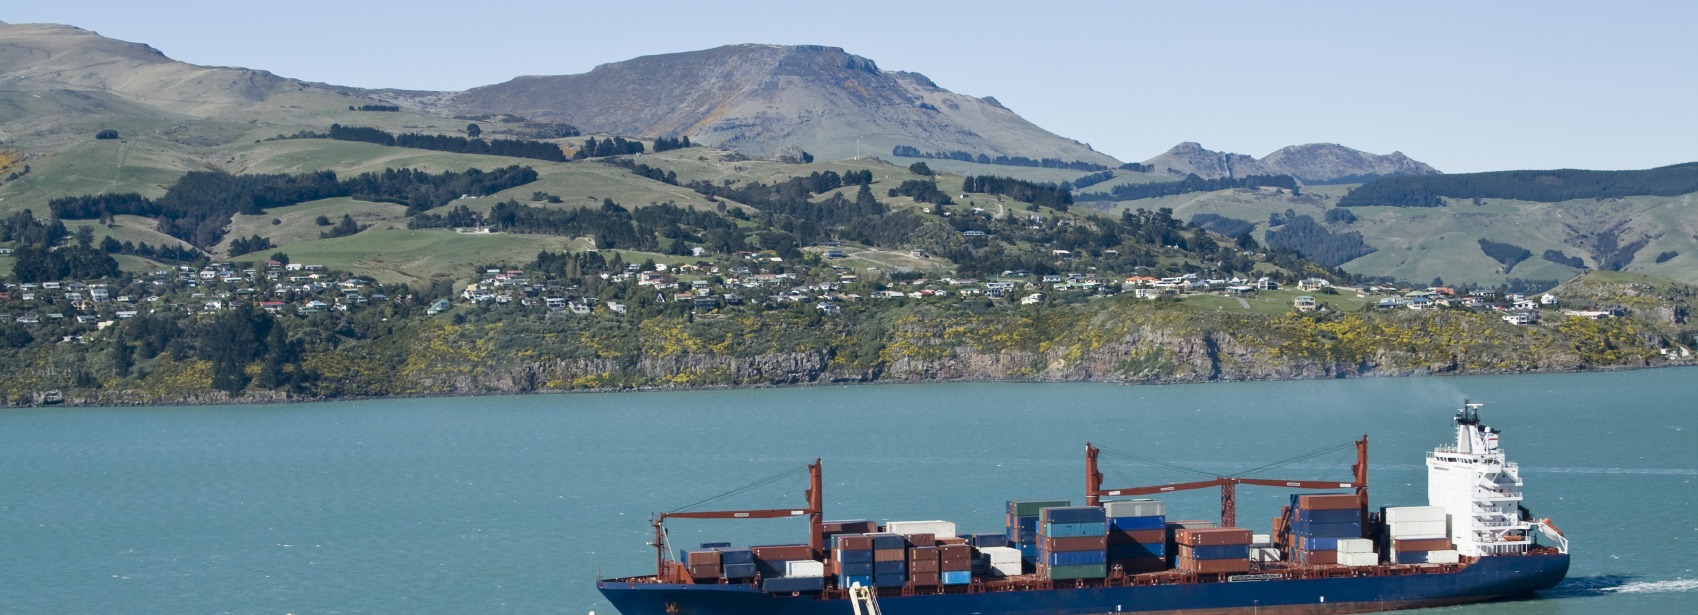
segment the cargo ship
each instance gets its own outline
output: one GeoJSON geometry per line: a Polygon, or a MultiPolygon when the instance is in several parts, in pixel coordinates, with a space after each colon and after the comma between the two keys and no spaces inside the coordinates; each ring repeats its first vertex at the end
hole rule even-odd
{"type": "Polygon", "coordinates": [[[1453,419],[1455,441],[1428,452],[1428,503],[1423,506],[1368,508],[1367,437],[1331,449],[1334,453],[1356,445],[1351,481],[1276,480],[1235,475],[1188,483],[1105,489],[1098,456],[1137,458],[1086,444],[1084,506],[1067,501],[1010,500],[1001,532],[962,533],[948,521],[825,521],[822,509],[820,460],[805,468],[810,477],[806,508],[661,513],[653,518],[656,573],[598,581],[598,589],[623,615],[969,615],[1030,615],[1132,613],[1218,614],[1229,613],[1338,614],[1442,606],[1530,596],[1563,581],[1569,566],[1569,541],[1549,519],[1536,518],[1523,506],[1519,465],[1507,460],[1498,431],[1481,422],[1478,403],[1465,402],[1453,419]],[[742,547],[717,542],[673,551],[664,525],[667,519],[764,519],[808,517],[808,543],[742,547]],[[1243,485],[1296,489],[1264,535],[1236,526],[1236,488],[1243,485]],[[1220,488],[1221,520],[1170,520],[1164,502],[1146,497],[1182,490],[1220,488]]]}

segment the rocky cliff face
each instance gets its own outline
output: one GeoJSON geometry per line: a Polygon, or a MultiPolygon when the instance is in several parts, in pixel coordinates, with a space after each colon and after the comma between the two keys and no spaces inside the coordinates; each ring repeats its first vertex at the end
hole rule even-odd
{"type": "Polygon", "coordinates": [[[787,146],[798,146],[823,159],[847,158],[856,154],[888,155],[895,145],[909,145],[925,151],[965,151],[977,154],[1055,158],[1117,166],[1118,161],[1037,127],[991,99],[965,96],[942,89],[922,74],[881,70],[875,62],[834,47],[745,44],[699,51],[649,56],[603,65],[585,74],[524,77],[435,100],[416,99],[415,104],[458,114],[506,113],[575,125],[586,132],[645,137],[686,136],[699,143],[723,146],[756,155],[769,155],[787,146]]]}
{"type": "Polygon", "coordinates": [[[1285,147],[1259,159],[1248,155],[1209,150],[1194,142],[1185,142],[1145,162],[1159,172],[1168,171],[1181,176],[1193,173],[1203,178],[1242,177],[1250,175],[1290,175],[1305,181],[1317,182],[1353,178],[1365,178],[1392,175],[1423,175],[1440,173],[1435,169],[1398,152],[1387,155],[1377,155],[1334,144],[1309,144],[1285,147]]]}

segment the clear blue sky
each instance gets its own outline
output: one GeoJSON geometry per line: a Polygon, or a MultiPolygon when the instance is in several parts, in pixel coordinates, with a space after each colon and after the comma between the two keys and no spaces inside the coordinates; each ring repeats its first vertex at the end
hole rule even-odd
{"type": "Polygon", "coordinates": [[[1161,2],[787,2],[501,1],[473,2],[263,1],[248,2],[55,0],[6,3],[0,21],[64,23],[156,47],[173,58],[194,63],[264,69],[289,77],[363,87],[455,90],[504,81],[520,74],[573,74],[630,57],[747,42],[838,46],[876,61],[882,68],[920,72],[958,93],[992,97],[1044,128],[1128,161],[1144,160],[1183,140],[1259,157],[1290,143],[1335,142],[1379,154],[1397,150],[1449,172],[1529,168],[1642,168],[1698,160],[1698,2],[1161,2]]]}

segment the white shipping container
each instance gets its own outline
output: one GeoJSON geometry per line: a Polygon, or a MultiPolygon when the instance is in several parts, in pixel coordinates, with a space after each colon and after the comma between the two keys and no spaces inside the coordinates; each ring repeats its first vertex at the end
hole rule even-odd
{"type": "Polygon", "coordinates": [[[1337,542],[1337,550],[1341,555],[1345,553],[1374,553],[1374,547],[1373,541],[1368,539],[1339,539],[1337,542]]]}
{"type": "Polygon", "coordinates": [[[1348,553],[1340,551],[1337,556],[1337,560],[1338,564],[1346,566],[1375,566],[1379,564],[1379,560],[1378,555],[1372,552],[1350,552],[1348,553]]]}
{"type": "Polygon", "coordinates": [[[1013,577],[1023,575],[1022,565],[1019,561],[1011,563],[993,564],[991,568],[991,572],[992,576],[1003,577],[1013,577]]]}
{"type": "Polygon", "coordinates": [[[1272,545],[1271,534],[1253,534],[1252,539],[1252,546],[1272,545]]]}
{"type": "Polygon", "coordinates": [[[1427,563],[1436,564],[1454,564],[1459,563],[1459,553],[1455,550],[1444,550],[1440,551],[1428,551],[1427,563]]]}
{"type": "Polygon", "coordinates": [[[785,577],[824,577],[824,563],[820,561],[800,560],[786,561],[786,568],[785,577]]]}
{"type": "Polygon", "coordinates": [[[929,521],[893,521],[885,523],[885,532],[894,533],[906,536],[916,534],[932,534],[937,537],[956,537],[956,524],[952,522],[939,520],[929,521]]]}
{"type": "Polygon", "coordinates": [[[1138,500],[1115,501],[1107,502],[1103,504],[1107,516],[1111,518],[1166,516],[1165,502],[1151,499],[1136,499],[1138,500]]]}
{"type": "Polygon", "coordinates": [[[993,567],[1002,564],[1012,563],[1017,565],[1021,563],[1021,553],[1019,549],[1010,547],[982,547],[977,550],[990,560],[989,561],[993,567]]]}
{"type": "Polygon", "coordinates": [[[1410,507],[1389,507],[1385,509],[1385,521],[1390,524],[1397,524],[1407,522],[1428,522],[1437,521],[1442,522],[1447,519],[1446,508],[1438,506],[1412,506],[1410,507]]]}
{"type": "Polygon", "coordinates": [[[1249,551],[1250,561],[1257,562],[1277,562],[1282,560],[1278,549],[1273,547],[1251,547],[1249,551]]]}
{"type": "Polygon", "coordinates": [[[1440,521],[1401,522],[1389,525],[1390,537],[1394,539],[1405,539],[1443,537],[1449,537],[1447,522],[1440,521]]]}

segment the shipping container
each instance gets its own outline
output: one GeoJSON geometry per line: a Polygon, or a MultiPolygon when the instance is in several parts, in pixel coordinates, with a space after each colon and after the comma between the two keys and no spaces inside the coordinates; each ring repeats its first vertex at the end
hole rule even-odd
{"type": "Polygon", "coordinates": [[[1129,517],[1140,517],[1161,516],[1166,517],[1166,507],[1164,502],[1151,499],[1137,499],[1133,500],[1105,502],[1103,506],[1108,517],[1112,518],[1129,517]]]}
{"type": "Polygon", "coordinates": [[[1326,510],[1343,509],[1357,509],[1361,507],[1362,502],[1360,498],[1354,494],[1291,494],[1292,509],[1326,510]]]}
{"type": "Polygon", "coordinates": [[[1254,546],[1249,548],[1249,560],[1256,562],[1277,562],[1282,560],[1281,554],[1279,549],[1274,547],[1264,547],[1254,546]]]}
{"type": "Polygon", "coordinates": [[[694,579],[700,580],[719,579],[723,574],[723,570],[719,564],[712,565],[688,566],[687,569],[690,576],[694,579]]]}
{"type": "Polygon", "coordinates": [[[1246,544],[1239,545],[1222,545],[1198,546],[1180,545],[1178,557],[1182,560],[1189,559],[1248,559],[1250,547],[1246,544]]]}
{"type": "Polygon", "coordinates": [[[1460,562],[1460,557],[1458,551],[1446,549],[1448,550],[1437,550],[1428,552],[1427,563],[1434,564],[1456,564],[1460,562]]]}
{"type": "Polygon", "coordinates": [[[893,574],[873,575],[871,584],[881,587],[900,587],[907,584],[907,575],[904,573],[897,573],[893,574]]]}
{"type": "Polygon", "coordinates": [[[936,543],[935,535],[930,533],[905,534],[908,541],[908,546],[913,547],[934,547],[936,543]]]}
{"type": "Polygon", "coordinates": [[[1042,509],[1046,508],[1071,506],[1071,502],[1066,500],[1030,500],[1026,501],[1008,501],[1008,515],[1019,517],[1029,516],[1036,517],[1042,509]]]}
{"type": "Polygon", "coordinates": [[[1340,565],[1356,567],[1369,566],[1376,566],[1380,564],[1378,554],[1375,553],[1371,552],[1339,552],[1337,555],[1337,563],[1340,565]]]}
{"type": "Polygon", "coordinates": [[[893,533],[877,533],[868,535],[873,541],[872,547],[876,550],[893,549],[904,549],[906,546],[906,540],[902,535],[893,533]]]}
{"type": "Polygon", "coordinates": [[[902,535],[929,534],[935,536],[955,536],[958,528],[954,522],[938,520],[928,520],[926,521],[891,521],[885,523],[885,532],[902,535]]]}
{"type": "Polygon", "coordinates": [[[1048,523],[1043,526],[1042,535],[1048,537],[1062,538],[1084,536],[1106,536],[1107,531],[1104,522],[1098,521],[1096,522],[1062,523],[1048,523]]]}
{"type": "Polygon", "coordinates": [[[1337,556],[1337,552],[1329,550],[1323,551],[1317,551],[1299,550],[1293,552],[1293,561],[1300,564],[1307,565],[1330,565],[1338,563],[1337,556]]]}
{"type": "Polygon", "coordinates": [[[1334,551],[1338,549],[1339,538],[1331,537],[1325,537],[1303,536],[1296,536],[1295,547],[1302,550],[1317,551],[1334,551]]]}
{"type": "Polygon", "coordinates": [[[1222,574],[1245,573],[1250,570],[1250,563],[1248,559],[1224,559],[1202,560],[1189,560],[1181,559],[1176,568],[1183,572],[1198,574],[1222,574]]]}
{"type": "Polygon", "coordinates": [[[1041,543],[1041,548],[1046,551],[1083,551],[1090,550],[1101,551],[1107,548],[1106,536],[1097,536],[1057,537],[1045,537],[1041,543]]]}
{"type": "Polygon", "coordinates": [[[874,585],[874,577],[870,575],[844,575],[839,577],[838,584],[839,588],[849,588],[858,585],[865,587],[869,587],[874,585]]]}
{"type": "Polygon", "coordinates": [[[1004,547],[1008,546],[1009,538],[1007,534],[990,533],[967,534],[968,543],[972,546],[981,548],[988,547],[1004,547]]]}
{"type": "Polygon", "coordinates": [[[1084,506],[1080,507],[1052,507],[1043,509],[1040,514],[1040,522],[1044,524],[1059,524],[1102,523],[1106,522],[1107,517],[1104,509],[1099,506],[1084,506]]]}
{"type": "Polygon", "coordinates": [[[825,572],[824,562],[809,560],[802,560],[798,561],[787,561],[783,577],[823,577],[825,572]]]}
{"type": "Polygon", "coordinates": [[[1108,519],[1108,528],[1129,531],[1161,530],[1166,527],[1166,516],[1142,516],[1140,517],[1112,517],[1108,519]]]}
{"type": "Polygon", "coordinates": [[[729,548],[732,546],[730,542],[707,542],[699,544],[701,549],[716,549],[729,548]]]}
{"type": "Polygon", "coordinates": [[[1385,507],[1381,509],[1382,517],[1387,524],[1396,524],[1408,522],[1443,522],[1447,520],[1447,513],[1445,508],[1441,506],[1412,506],[1408,507],[1385,507]]]}
{"type": "Polygon", "coordinates": [[[971,571],[944,571],[941,575],[941,583],[945,585],[963,585],[971,583],[972,575],[971,571]]]}
{"type": "Polygon", "coordinates": [[[871,551],[874,547],[874,542],[872,536],[862,535],[840,535],[834,537],[838,548],[842,550],[866,550],[871,551]]]}
{"type": "Polygon", "coordinates": [[[1449,536],[1448,524],[1444,521],[1423,521],[1421,522],[1407,522],[1395,524],[1388,527],[1389,534],[1392,539],[1407,538],[1433,538],[1449,536]]]}
{"type": "Polygon", "coordinates": [[[906,549],[898,548],[893,549],[877,549],[873,551],[875,562],[902,561],[906,561],[906,549]]]}
{"type": "Polygon", "coordinates": [[[927,559],[929,560],[913,561],[909,561],[909,570],[910,574],[928,573],[936,573],[940,571],[939,561],[935,559],[927,559]]]}
{"type": "Polygon", "coordinates": [[[1398,551],[1392,555],[1392,561],[1398,564],[1419,564],[1428,563],[1428,551],[1398,551]]]}
{"type": "Polygon", "coordinates": [[[873,564],[875,576],[880,576],[894,574],[906,574],[909,570],[907,561],[875,561],[873,564]]]}
{"type": "Polygon", "coordinates": [[[1066,580],[1092,578],[1102,578],[1107,576],[1107,568],[1106,563],[1098,563],[1094,564],[1055,566],[1047,567],[1043,572],[1045,577],[1052,580],[1066,580]]]}
{"type": "Polygon", "coordinates": [[[933,571],[927,572],[911,572],[909,578],[909,584],[916,586],[927,587],[932,587],[940,584],[940,573],[933,571]]]}
{"type": "Polygon", "coordinates": [[[871,550],[851,550],[839,549],[835,555],[835,560],[844,563],[871,563],[874,559],[874,552],[871,550]]]}
{"type": "Polygon", "coordinates": [[[1334,523],[1296,522],[1290,527],[1293,535],[1317,537],[1342,538],[1361,538],[1363,533],[1361,524],[1357,522],[1334,523]]]}
{"type": "Polygon", "coordinates": [[[1314,523],[1361,523],[1361,511],[1357,508],[1349,508],[1347,509],[1326,509],[1322,510],[1298,509],[1294,511],[1295,521],[1299,523],[1307,522],[1314,523]]]}
{"type": "Polygon", "coordinates": [[[688,566],[709,565],[717,566],[721,564],[721,557],[719,551],[710,549],[702,549],[700,550],[682,550],[680,560],[688,566]]]}
{"type": "Polygon", "coordinates": [[[822,525],[826,534],[859,534],[876,532],[876,523],[870,520],[840,520],[838,521],[824,521],[822,525]]]}
{"type": "Polygon", "coordinates": [[[1110,560],[1149,558],[1164,559],[1166,555],[1166,545],[1162,543],[1134,543],[1130,544],[1112,544],[1108,546],[1106,552],[1110,560]]]}
{"type": "Polygon", "coordinates": [[[874,574],[874,562],[843,562],[839,563],[839,572],[840,576],[870,576],[874,574]]]}
{"type": "Polygon", "coordinates": [[[728,566],[733,565],[747,564],[752,566],[754,563],[754,557],[752,552],[747,549],[720,549],[721,564],[728,566]]]}
{"type": "Polygon", "coordinates": [[[1166,531],[1162,529],[1131,531],[1125,531],[1110,529],[1106,537],[1109,544],[1165,544],[1167,537],[1166,531]]]}
{"type": "Polygon", "coordinates": [[[723,565],[723,576],[728,579],[738,580],[755,578],[757,572],[756,565],[752,563],[726,564],[723,565]]]}
{"type": "Polygon", "coordinates": [[[1374,545],[1372,540],[1357,538],[1355,539],[1339,539],[1336,543],[1336,549],[1341,553],[1374,553],[1374,545]]]}
{"type": "Polygon", "coordinates": [[[1077,551],[1069,552],[1064,551],[1060,552],[1047,552],[1043,560],[1049,567],[1078,565],[1105,564],[1107,559],[1105,551],[1077,551]]]}
{"type": "Polygon", "coordinates": [[[1197,546],[1232,545],[1248,545],[1251,541],[1252,535],[1250,530],[1243,528],[1182,528],[1175,531],[1175,542],[1180,545],[1197,546]]]}
{"type": "Polygon", "coordinates": [[[1408,539],[1393,539],[1391,548],[1396,551],[1434,551],[1449,550],[1453,548],[1451,541],[1448,537],[1446,538],[1408,539]]]}
{"type": "Polygon", "coordinates": [[[768,546],[753,546],[749,549],[756,560],[795,560],[812,559],[814,554],[811,548],[807,545],[770,545],[768,546]]]}

